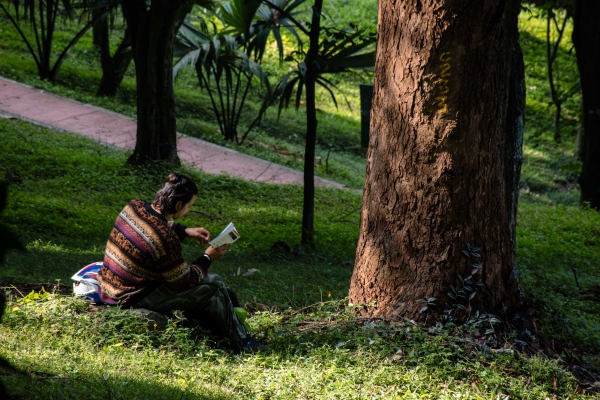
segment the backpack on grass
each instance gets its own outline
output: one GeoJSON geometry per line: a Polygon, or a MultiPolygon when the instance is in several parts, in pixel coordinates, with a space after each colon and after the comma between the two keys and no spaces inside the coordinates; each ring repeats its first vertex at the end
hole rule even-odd
{"type": "Polygon", "coordinates": [[[97,262],[88,265],[72,276],[73,284],[73,291],[75,296],[82,297],[91,302],[96,303],[102,303],[99,283],[97,279],[97,275],[103,264],[102,262],[97,262]]]}

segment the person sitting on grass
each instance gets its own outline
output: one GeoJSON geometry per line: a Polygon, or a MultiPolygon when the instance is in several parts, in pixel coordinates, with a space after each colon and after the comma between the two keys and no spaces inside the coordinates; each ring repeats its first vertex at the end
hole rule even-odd
{"type": "Polygon", "coordinates": [[[203,254],[190,264],[183,259],[181,242],[188,237],[198,240],[203,247],[210,241],[210,233],[204,228],[188,228],[171,220],[183,217],[195,203],[198,192],[196,184],[189,178],[181,174],[173,173],[168,176],[163,186],[154,196],[152,203],[134,199],[120,212],[108,239],[103,264],[98,274],[101,298],[104,303],[126,307],[143,308],[162,313],[169,313],[175,310],[182,310],[187,319],[196,321],[216,334],[227,338],[235,351],[249,351],[264,350],[265,346],[254,340],[236,314],[234,307],[240,307],[234,294],[228,290],[220,276],[208,271],[211,263],[221,258],[230,246],[215,248],[209,246],[203,254]]]}

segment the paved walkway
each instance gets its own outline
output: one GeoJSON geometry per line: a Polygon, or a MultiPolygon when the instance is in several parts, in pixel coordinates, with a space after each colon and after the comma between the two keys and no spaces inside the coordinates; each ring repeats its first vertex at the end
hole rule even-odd
{"type": "MultiPolygon", "coordinates": [[[[135,146],[136,130],[136,123],[135,119],[107,110],[48,93],[39,89],[0,77],[0,113],[54,130],[73,132],[93,139],[99,142],[127,150],[133,150],[135,146]]],[[[294,183],[303,184],[303,172],[240,153],[234,150],[178,133],[178,146],[179,156],[183,163],[193,166],[206,173],[215,174],[226,173],[246,180],[281,184],[294,183]]],[[[343,188],[344,185],[315,176],[315,185],[343,188]]]]}

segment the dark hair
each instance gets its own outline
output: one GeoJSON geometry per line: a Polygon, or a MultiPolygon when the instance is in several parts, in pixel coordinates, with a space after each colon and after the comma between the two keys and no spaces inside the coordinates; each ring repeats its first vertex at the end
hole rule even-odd
{"type": "Polygon", "coordinates": [[[176,173],[171,173],[166,180],[162,188],[154,194],[153,203],[162,213],[166,212],[172,214],[176,214],[176,204],[181,201],[183,204],[187,204],[194,196],[198,194],[198,189],[195,183],[189,178],[183,175],[176,173]]]}

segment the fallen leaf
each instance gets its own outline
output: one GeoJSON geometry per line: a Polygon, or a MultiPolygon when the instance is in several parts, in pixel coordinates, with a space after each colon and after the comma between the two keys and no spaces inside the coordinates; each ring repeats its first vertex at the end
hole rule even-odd
{"type": "Polygon", "coordinates": [[[404,354],[402,350],[403,349],[398,349],[398,351],[392,356],[391,357],[392,360],[399,360],[404,358],[404,354]]]}

